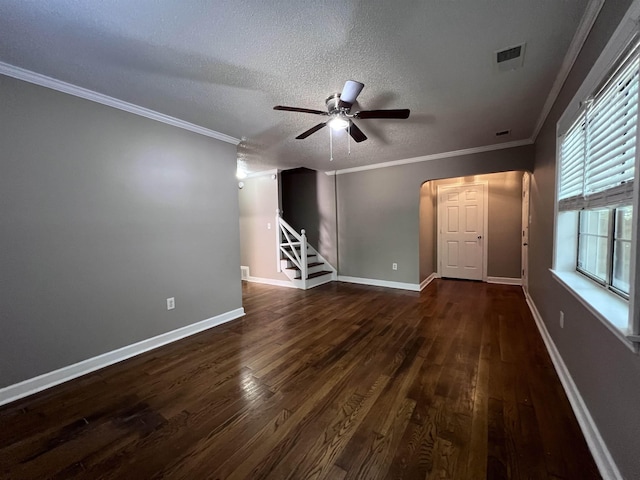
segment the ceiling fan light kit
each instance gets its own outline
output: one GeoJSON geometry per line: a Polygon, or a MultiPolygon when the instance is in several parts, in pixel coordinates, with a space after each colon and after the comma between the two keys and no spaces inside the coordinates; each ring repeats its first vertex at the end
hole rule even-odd
{"type": "Polygon", "coordinates": [[[328,125],[330,129],[330,136],[331,160],[333,160],[332,148],[333,144],[331,131],[348,130],[348,136],[358,143],[364,141],[368,138],[353,121],[354,118],[363,119],[407,119],[410,114],[410,109],[376,110],[363,110],[351,114],[351,108],[364,87],[364,83],[348,80],[344,85],[342,93],[333,94],[325,100],[327,111],[316,110],[304,108],[275,105],[274,110],[307,113],[331,117],[327,121],[318,124],[297,136],[296,139],[304,139],[328,125]]]}
{"type": "Polygon", "coordinates": [[[346,118],[338,114],[335,114],[328,122],[329,126],[334,130],[342,130],[348,127],[349,125],[349,120],[346,118]]]}

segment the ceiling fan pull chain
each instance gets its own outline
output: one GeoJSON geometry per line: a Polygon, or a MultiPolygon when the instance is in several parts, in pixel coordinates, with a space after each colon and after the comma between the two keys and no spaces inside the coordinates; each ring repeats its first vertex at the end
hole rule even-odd
{"type": "Polygon", "coordinates": [[[333,161],[333,149],[332,134],[332,130],[333,129],[329,128],[330,138],[330,161],[333,161]]]}
{"type": "Polygon", "coordinates": [[[349,122],[348,127],[348,133],[347,137],[348,143],[348,155],[350,155],[350,147],[351,129],[351,122],[349,122]]]}

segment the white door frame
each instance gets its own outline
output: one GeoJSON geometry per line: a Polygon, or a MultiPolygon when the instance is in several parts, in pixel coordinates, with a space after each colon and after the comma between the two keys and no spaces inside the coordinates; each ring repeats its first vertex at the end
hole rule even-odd
{"type": "Polygon", "coordinates": [[[528,246],[530,235],[530,186],[531,176],[526,170],[523,174],[522,185],[522,212],[521,263],[521,278],[523,290],[528,293],[528,276],[529,271],[528,252],[528,246]]]}
{"type": "Polygon", "coordinates": [[[440,278],[442,273],[441,264],[442,259],[441,256],[442,248],[441,220],[443,216],[441,209],[440,196],[441,191],[451,188],[456,188],[468,186],[479,185],[483,187],[483,218],[482,273],[482,281],[487,282],[487,266],[488,244],[488,181],[481,180],[470,182],[462,182],[440,185],[437,186],[437,230],[436,234],[437,238],[437,274],[440,278]]]}

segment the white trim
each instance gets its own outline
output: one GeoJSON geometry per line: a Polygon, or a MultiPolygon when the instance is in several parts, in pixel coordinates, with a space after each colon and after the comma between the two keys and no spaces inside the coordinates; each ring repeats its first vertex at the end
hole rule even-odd
{"type": "Polygon", "coordinates": [[[488,276],[486,279],[487,283],[496,284],[510,285],[514,285],[521,286],[522,284],[522,278],[502,277],[498,277],[488,276]]]}
{"type": "Polygon", "coordinates": [[[20,80],[68,94],[94,102],[105,105],[140,116],[199,134],[235,145],[239,144],[240,140],[231,136],[212,130],[130,103],[56,79],[31,71],[2,62],[0,62],[0,73],[20,80]]]}
{"type": "Polygon", "coordinates": [[[349,283],[383,287],[407,290],[414,291],[420,291],[420,285],[418,284],[389,281],[357,277],[346,276],[338,275],[337,281],[349,283]]]}
{"type": "Polygon", "coordinates": [[[432,281],[439,277],[436,272],[432,272],[426,279],[421,282],[419,287],[421,291],[425,289],[432,281]]]}
{"type": "Polygon", "coordinates": [[[522,239],[521,252],[521,284],[525,292],[528,291],[529,264],[528,247],[530,236],[530,196],[531,174],[528,172],[524,172],[522,177],[521,218],[522,239]],[[525,198],[527,199],[525,212],[525,198]]]}
{"type": "Polygon", "coordinates": [[[600,473],[604,479],[619,480],[623,479],[585,403],[549,333],[544,322],[531,297],[525,291],[525,298],[553,363],[586,441],[597,465],[600,473]]]}
{"type": "Polygon", "coordinates": [[[161,334],[79,362],[0,389],[0,405],[4,405],[95,371],[165,345],[233,320],[245,315],[244,308],[241,307],[205,320],[161,334]]]}
{"type": "Polygon", "coordinates": [[[578,56],[588,36],[603,5],[605,0],[590,0],[578,26],[575,34],[569,46],[568,50],[541,112],[531,137],[532,140],[535,141],[551,110],[578,56]]]}
{"type": "Polygon", "coordinates": [[[287,280],[281,280],[266,278],[250,276],[242,280],[254,283],[266,284],[274,286],[286,287],[291,288],[297,288],[294,284],[287,280]]]}
{"type": "Polygon", "coordinates": [[[486,152],[512,148],[534,144],[532,139],[525,139],[509,142],[489,145],[439,153],[405,159],[386,162],[325,172],[329,176],[390,167],[408,164],[417,163],[434,160],[454,157],[486,152]]]}

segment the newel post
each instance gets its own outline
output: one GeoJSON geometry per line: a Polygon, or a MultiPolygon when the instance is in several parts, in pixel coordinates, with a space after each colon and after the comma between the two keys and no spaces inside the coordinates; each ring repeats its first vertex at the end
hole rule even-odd
{"type": "Polygon", "coordinates": [[[301,231],[301,248],[300,252],[301,266],[301,275],[303,284],[303,288],[306,289],[307,275],[307,267],[308,269],[307,260],[307,243],[306,232],[303,228],[301,231]]]}
{"type": "Polygon", "coordinates": [[[280,223],[281,213],[280,209],[276,209],[275,223],[276,243],[276,253],[277,271],[279,274],[282,270],[281,267],[281,252],[280,254],[281,248],[281,230],[280,223]]]}

